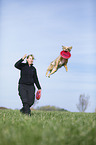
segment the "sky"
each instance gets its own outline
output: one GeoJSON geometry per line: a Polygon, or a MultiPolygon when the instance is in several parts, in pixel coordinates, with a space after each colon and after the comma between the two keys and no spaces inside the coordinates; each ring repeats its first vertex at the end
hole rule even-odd
{"type": "Polygon", "coordinates": [[[17,0],[0,0],[0,63],[0,106],[5,107],[12,109],[20,109],[22,106],[22,104],[18,94],[18,83],[20,75],[20,71],[14,67],[15,63],[26,54],[33,54],[35,58],[34,63],[35,68],[36,66],[38,76],[42,89],[42,94],[41,99],[34,104],[33,107],[43,106],[48,105],[63,108],[69,111],[74,112],[78,112],[77,106],[75,105],[79,103],[79,97],[81,94],[85,94],[85,96],[90,96],[88,108],[87,107],[86,112],[95,112],[96,106],[96,50],[96,26],[96,8],[95,10],[96,0],[79,0],[81,1],[73,0],[17,0]],[[48,67],[51,61],[58,57],[62,49],[62,45],[67,46],[72,46],[71,55],[68,61],[68,72],[66,72],[64,67],[61,68],[49,78],[45,76],[48,67]]]}

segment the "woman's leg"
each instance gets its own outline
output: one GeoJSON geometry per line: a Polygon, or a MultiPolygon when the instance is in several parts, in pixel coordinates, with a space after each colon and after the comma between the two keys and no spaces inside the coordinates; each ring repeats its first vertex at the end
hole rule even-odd
{"type": "Polygon", "coordinates": [[[29,86],[28,91],[28,102],[30,108],[34,103],[35,99],[35,87],[33,86],[29,86]]]}
{"type": "Polygon", "coordinates": [[[24,102],[23,105],[24,110],[24,114],[27,114],[31,116],[31,111],[28,103],[24,102]]]}
{"type": "Polygon", "coordinates": [[[20,109],[20,113],[21,112],[25,114],[29,114],[30,116],[30,109],[28,99],[28,90],[27,85],[21,84],[19,84],[18,88],[21,101],[22,101],[23,107],[24,108],[20,109]]]}

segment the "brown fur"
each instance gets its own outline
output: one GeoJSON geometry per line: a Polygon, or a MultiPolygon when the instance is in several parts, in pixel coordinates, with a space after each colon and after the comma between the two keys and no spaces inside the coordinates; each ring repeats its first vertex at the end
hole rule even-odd
{"type": "MultiPolygon", "coordinates": [[[[68,71],[67,65],[68,61],[69,60],[62,57],[61,56],[60,54],[54,61],[52,61],[47,69],[46,76],[47,78],[47,74],[48,76],[49,78],[50,76],[51,75],[57,71],[57,70],[63,66],[65,67],[66,71],[68,71]],[[49,71],[50,72],[49,75],[48,74],[49,71]]],[[[72,45],[71,47],[63,46],[62,45],[62,49],[65,51],[69,51],[70,52],[72,48],[72,45]]]]}

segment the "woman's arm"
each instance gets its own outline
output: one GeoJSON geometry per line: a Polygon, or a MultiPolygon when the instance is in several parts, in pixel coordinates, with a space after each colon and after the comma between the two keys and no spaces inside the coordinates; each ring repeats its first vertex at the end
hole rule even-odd
{"type": "Polygon", "coordinates": [[[28,55],[25,54],[20,60],[16,62],[14,66],[18,69],[20,69],[21,71],[22,66],[22,62],[26,57],[28,55]]]}
{"type": "Polygon", "coordinates": [[[18,69],[20,69],[21,71],[22,63],[23,59],[21,58],[20,60],[16,62],[14,66],[18,69]]]}
{"type": "Polygon", "coordinates": [[[36,68],[35,70],[34,79],[34,83],[35,83],[39,91],[40,89],[41,91],[41,85],[40,87],[39,81],[37,75],[36,68]]]}

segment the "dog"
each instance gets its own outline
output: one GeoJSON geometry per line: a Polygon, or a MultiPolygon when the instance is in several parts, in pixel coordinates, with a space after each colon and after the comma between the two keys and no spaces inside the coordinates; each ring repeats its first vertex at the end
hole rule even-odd
{"type": "MultiPolygon", "coordinates": [[[[55,60],[50,63],[49,67],[47,68],[47,72],[46,72],[46,78],[47,76],[50,77],[50,75],[54,74],[58,69],[61,68],[62,66],[64,66],[66,70],[66,73],[68,71],[67,64],[68,63],[68,59],[63,58],[60,54],[55,60]],[[48,75],[48,73],[50,74],[48,75]],[[50,72],[50,73],[49,73],[50,72]]],[[[62,46],[62,48],[64,51],[69,51],[70,52],[72,48],[72,46],[71,47],[68,47],[68,46],[62,46]]]]}

